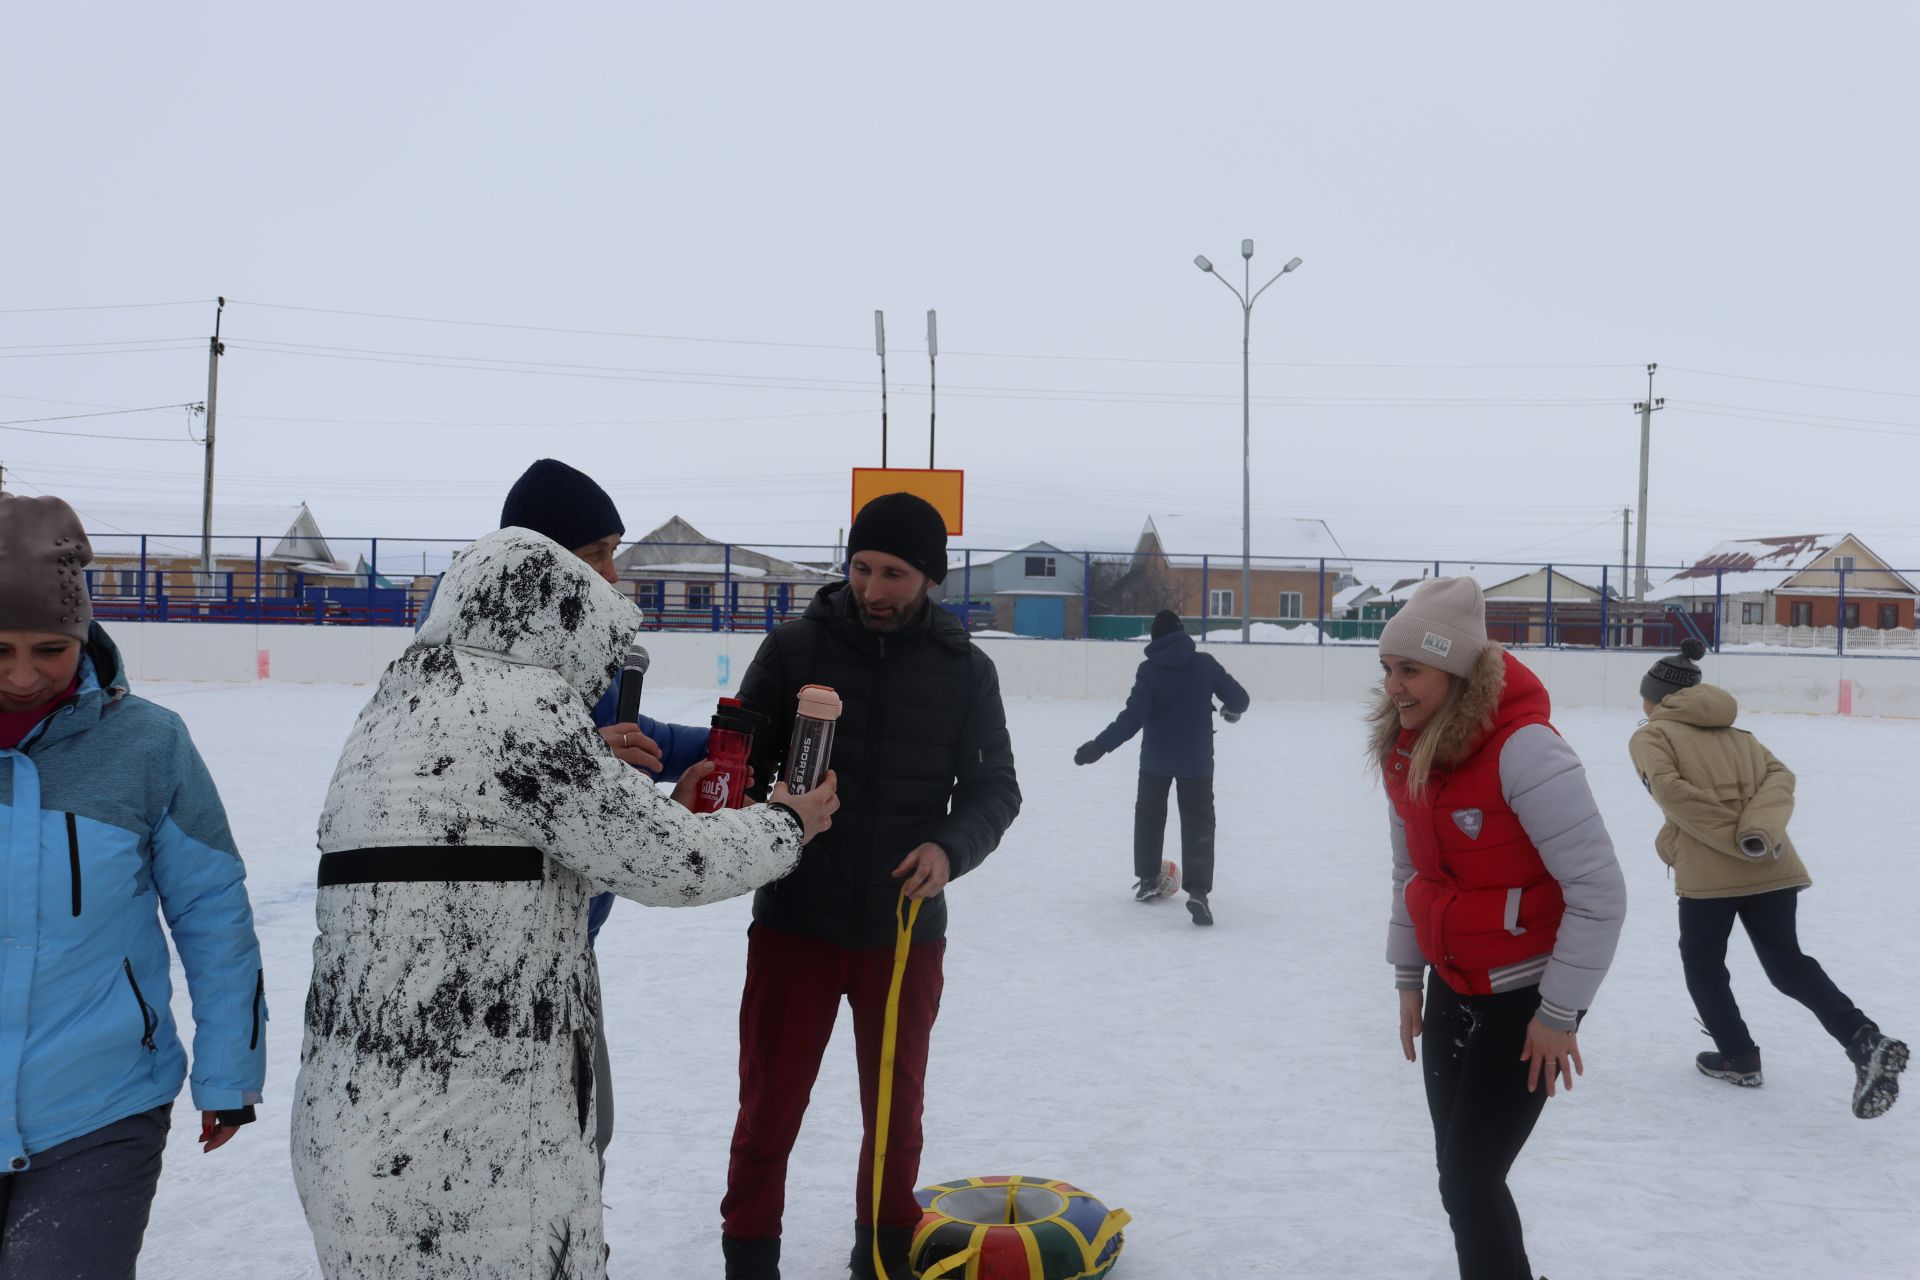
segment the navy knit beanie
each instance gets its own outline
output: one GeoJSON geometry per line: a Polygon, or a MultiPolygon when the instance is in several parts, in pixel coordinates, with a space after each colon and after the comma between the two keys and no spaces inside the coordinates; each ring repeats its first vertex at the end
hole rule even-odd
{"type": "Polygon", "coordinates": [[[849,560],[858,552],[872,550],[895,556],[925,574],[935,584],[943,582],[947,571],[947,531],[945,519],[931,503],[911,493],[891,493],[874,498],[857,513],[848,534],[847,553],[849,560]]]}
{"type": "Polygon", "coordinates": [[[1668,695],[1700,684],[1704,676],[1694,662],[1705,655],[1706,647],[1700,639],[1689,636],[1682,641],[1679,654],[1659,659],[1642,679],[1641,692],[1647,702],[1658,704],[1668,695]]]}
{"type": "Polygon", "coordinates": [[[522,527],[541,534],[574,552],[610,535],[624,535],[624,525],[610,497],[590,476],[555,459],[541,459],[530,466],[512,486],[501,511],[501,528],[522,527]]]}
{"type": "Polygon", "coordinates": [[[1184,625],[1179,615],[1169,609],[1161,609],[1154,617],[1151,624],[1150,634],[1153,639],[1158,639],[1166,635],[1184,631],[1184,625]]]}

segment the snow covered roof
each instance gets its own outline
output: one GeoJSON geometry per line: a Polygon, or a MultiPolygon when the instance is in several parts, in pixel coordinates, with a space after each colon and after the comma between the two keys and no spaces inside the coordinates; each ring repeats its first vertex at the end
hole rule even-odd
{"type": "MultiPolygon", "coordinates": [[[[202,513],[199,503],[106,502],[83,500],[72,504],[80,515],[98,556],[139,555],[139,535],[147,535],[147,553],[150,557],[199,556],[202,513]]],[[[215,499],[212,527],[216,558],[252,556],[253,548],[242,544],[263,539],[262,557],[279,562],[334,562],[336,558],[306,504],[276,505],[228,503],[215,499]]]]}
{"type": "MultiPolygon", "coordinates": [[[[1760,594],[1777,591],[1799,573],[1810,569],[1850,540],[1864,552],[1864,545],[1847,533],[1826,533],[1769,537],[1721,542],[1693,564],[1648,590],[1648,599],[1659,600],[1711,596],[1717,590],[1723,595],[1760,594]]],[[[1879,568],[1879,560],[1868,553],[1875,561],[1873,572],[1884,572],[1904,583],[1905,579],[1879,568]]],[[[1818,587],[1838,586],[1821,582],[1818,587]]]]}
{"type": "MultiPolygon", "coordinates": [[[[1299,568],[1318,569],[1323,559],[1329,572],[1351,571],[1350,561],[1324,520],[1262,516],[1256,509],[1254,529],[1254,571],[1299,568]]],[[[1240,542],[1239,522],[1234,520],[1230,529],[1224,522],[1183,520],[1178,530],[1178,545],[1172,545],[1161,534],[1153,517],[1147,518],[1134,552],[1135,556],[1154,553],[1195,557],[1204,554],[1223,556],[1233,552],[1240,542]]]]}
{"type": "Polygon", "coordinates": [[[766,577],[812,582],[830,581],[834,575],[815,567],[798,564],[736,544],[730,546],[716,542],[677,515],[619,552],[615,562],[624,576],[644,576],[645,572],[682,573],[721,575],[730,567],[733,577],[766,577]]]}
{"type": "MultiPolygon", "coordinates": [[[[1519,584],[1546,571],[1547,566],[1530,567],[1516,564],[1460,565],[1442,563],[1444,577],[1467,577],[1476,581],[1489,599],[1545,601],[1545,589],[1521,591],[1513,589],[1519,584]]],[[[1601,571],[1596,568],[1554,565],[1552,574],[1557,581],[1580,586],[1598,595],[1601,590],[1601,571]]],[[[1405,581],[1393,589],[1382,593],[1378,599],[1390,602],[1406,602],[1426,579],[1405,581]]],[[[1610,581],[1607,585],[1609,591],[1617,595],[1620,584],[1610,581]]]]}

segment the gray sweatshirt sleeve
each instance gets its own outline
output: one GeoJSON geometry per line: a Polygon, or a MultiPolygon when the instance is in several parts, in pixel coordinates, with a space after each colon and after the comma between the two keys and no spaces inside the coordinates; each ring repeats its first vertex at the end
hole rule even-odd
{"type": "Polygon", "coordinates": [[[1578,757],[1560,736],[1546,725],[1529,725],[1512,734],[1502,750],[1500,768],[1503,795],[1561,889],[1566,903],[1551,960],[1540,982],[1541,1002],[1538,1015],[1543,1024],[1563,1030],[1574,1029],[1576,1012],[1590,1007],[1615,953],[1626,910],[1626,885],[1615,852],[1578,757]]]}
{"type": "Polygon", "coordinates": [[[1396,989],[1419,990],[1425,962],[1418,945],[1414,928],[1405,903],[1405,889],[1414,872],[1408,850],[1404,825],[1390,801],[1388,807],[1393,870],[1392,875],[1393,886],[1386,958],[1395,966],[1396,989]]]}

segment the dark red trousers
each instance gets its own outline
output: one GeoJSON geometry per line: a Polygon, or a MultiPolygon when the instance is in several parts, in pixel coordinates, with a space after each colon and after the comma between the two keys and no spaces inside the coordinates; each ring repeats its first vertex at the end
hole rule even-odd
{"type": "MultiPolygon", "coordinates": [[[[886,1005],[894,958],[892,949],[854,949],[756,924],[750,932],[746,980],[740,1013],[740,1102],[722,1211],[724,1235],[743,1238],[769,1238],[781,1235],[787,1166],[843,996],[852,1009],[864,1136],[855,1183],[855,1223],[872,1226],[872,1181],[878,1081],[886,1005]]],[[[922,1215],[914,1196],[922,1147],[921,1126],[928,1047],[942,992],[944,941],[913,945],[902,985],[880,1226],[913,1229],[922,1215]]]]}

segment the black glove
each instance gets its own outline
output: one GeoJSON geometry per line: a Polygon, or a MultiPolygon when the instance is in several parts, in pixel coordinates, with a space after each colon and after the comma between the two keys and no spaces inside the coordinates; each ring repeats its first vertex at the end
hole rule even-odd
{"type": "Polygon", "coordinates": [[[1222,717],[1225,722],[1230,724],[1237,723],[1241,718],[1242,713],[1230,710],[1222,710],[1222,717]]]}
{"type": "Polygon", "coordinates": [[[1074,764],[1083,766],[1095,762],[1105,754],[1104,750],[1095,742],[1089,741],[1078,748],[1074,755],[1074,764]]]}

